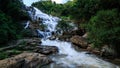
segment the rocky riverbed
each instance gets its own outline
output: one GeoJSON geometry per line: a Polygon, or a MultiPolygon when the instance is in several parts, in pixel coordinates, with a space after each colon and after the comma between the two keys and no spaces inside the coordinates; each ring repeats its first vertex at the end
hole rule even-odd
{"type": "Polygon", "coordinates": [[[79,33],[79,30],[70,32],[71,33],[63,33],[63,35],[56,36],[55,34],[53,36],[52,33],[55,33],[56,30],[56,26],[59,19],[60,18],[50,16],[40,11],[36,8],[32,8],[32,9],[36,10],[35,15],[31,15],[33,19],[33,21],[29,21],[29,25],[25,26],[25,29],[31,30],[30,31],[32,35],[30,35],[24,38],[25,39],[18,40],[16,44],[9,46],[11,47],[2,48],[1,51],[8,50],[16,49],[21,52],[18,54],[11,54],[14,52],[8,51],[10,56],[8,58],[1,60],[0,61],[0,67],[3,68],[43,68],[41,67],[47,68],[51,68],[51,63],[50,66],[45,66],[48,65],[48,64],[53,62],[52,68],[81,68],[79,67],[86,68],[119,68],[117,65],[113,64],[103,60],[103,59],[98,58],[96,55],[103,55],[103,53],[102,51],[98,49],[94,49],[94,48],[90,46],[93,44],[88,43],[86,39],[87,38],[87,34],[84,35],[78,34],[82,32],[80,31],[79,33]],[[40,23],[41,23],[47,26],[46,30],[41,30],[40,23]],[[78,51],[76,50],[77,48],[78,50],[78,51]]]}

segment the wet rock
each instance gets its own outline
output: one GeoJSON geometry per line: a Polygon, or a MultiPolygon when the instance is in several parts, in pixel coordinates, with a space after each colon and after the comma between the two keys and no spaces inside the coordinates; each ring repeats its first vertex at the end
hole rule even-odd
{"type": "Polygon", "coordinates": [[[113,49],[115,48],[110,45],[104,45],[101,49],[101,56],[106,57],[111,59],[117,56],[117,53],[115,49],[113,49]]]}
{"type": "Polygon", "coordinates": [[[41,43],[41,39],[39,38],[34,38],[32,39],[27,41],[27,45],[31,46],[36,45],[42,44],[41,43]]]}
{"type": "Polygon", "coordinates": [[[39,38],[34,38],[26,40],[26,45],[24,47],[20,47],[24,50],[32,50],[37,49],[35,48],[41,44],[41,39],[39,38]]]}
{"type": "Polygon", "coordinates": [[[77,35],[81,36],[85,34],[85,30],[83,29],[77,29],[75,30],[67,31],[63,32],[63,35],[77,35]]]}
{"type": "Polygon", "coordinates": [[[37,34],[36,29],[32,29],[32,37],[38,37],[38,32],[37,34]]]}
{"type": "Polygon", "coordinates": [[[69,35],[62,35],[58,37],[59,40],[64,41],[70,41],[70,38],[73,36],[69,35]]]}
{"type": "Polygon", "coordinates": [[[91,51],[95,49],[91,46],[94,44],[89,44],[87,48],[87,50],[91,52],[91,51]]]}
{"type": "Polygon", "coordinates": [[[38,68],[42,66],[43,65],[48,64],[52,62],[52,60],[44,55],[36,53],[24,53],[17,55],[17,56],[2,60],[0,60],[0,68],[38,68]]]}
{"type": "Polygon", "coordinates": [[[77,30],[72,31],[69,33],[73,35],[77,35],[81,36],[85,34],[85,30],[83,29],[79,29],[77,30]]]}
{"type": "Polygon", "coordinates": [[[91,53],[98,55],[100,55],[101,51],[100,53],[100,49],[96,48],[93,47],[93,44],[89,44],[86,50],[90,52],[91,53]]]}
{"type": "Polygon", "coordinates": [[[115,64],[120,66],[120,58],[116,58],[113,60],[114,59],[110,60],[109,61],[115,64]]]}
{"type": "Polygon", "coordinates": [[[88,32],[87,32],[81,37],[85,38],[88,38],[88,32]]]}
{"type": "Polygon", "coordinates": [[[54,54],[58,52],[58,48],[55,46],[39,46],[36,50],[35,48],[35,52],[47,55],[54,54]]]}
{"type": "Polygon", "coordinates": [[[94,49],[93,51],[92,49],[92,53],[96,55],[100,55],[101,52],[98,50],[94,49]]]}
{"type": "Polygon", "coordinates": [[[55,40],[56,39],[56,35],[55,37],[54,35],[49,38],[51,40],[55,40]]]}
{"type": "Polygon", "coordinates": [[[31,30],[32,29],[39,29],[40,27],[39,26],[39,22],[37,21],[33,21],[35,22],[31,22],[29,26],[31,30]]]}
{"type": "Polygon", "coordinates": [[[74,44],[75,44],[80,47],[83,48],[87,48],[88,44],[85,38],[84,38],[80,36],[76,35],[74,36],[69,40],[74,44]]]}

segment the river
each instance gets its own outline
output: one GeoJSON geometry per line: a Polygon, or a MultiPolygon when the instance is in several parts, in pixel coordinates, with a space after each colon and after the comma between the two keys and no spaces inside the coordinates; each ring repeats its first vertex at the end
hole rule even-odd
{"type": "MultiPolygon", "coordinates": [[[[50,40],[46,38],[48,38],[53,35],[51,33],[55,31],[56,31],[56,25],[57,25],[59,20],[61,20],[57,17],[54,17],[50,15],[44,13],[36,8],[34,8],[35,10],[35,14],[33,18],[36,20],[40,18],[41,20],[42,18],[42,25],[43,23],[46,27],[47,25],[46,31],[42,31],[38,29],[36,31],[38,32],[39,36],[43,38],[42,40],[42,44],[40,45],[45,45],[54,46],[58,47],[59,51],[59,53],[55,55],[50,56],[53,60],[55,62],[47,66],[43,67],[44,68],[119,68],[119,67],[113,64],[103,60],[92,54],[87,54],[87,52],[83,51],[79,52],[75,50],[72,46],[71,42],[62,41],[55,39],[57,40],[50,40]]],[[[25,28],[27,28],[28,24],[27,25],[25,28]]],[[[32,14],[31,16],[33,16],[32,14]]]]}

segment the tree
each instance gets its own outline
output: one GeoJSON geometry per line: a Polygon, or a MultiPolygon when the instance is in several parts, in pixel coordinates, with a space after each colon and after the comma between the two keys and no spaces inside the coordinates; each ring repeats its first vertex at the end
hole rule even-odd
{"type": "Polygon", "coordinates": [[[18,35],[19,36],[21,31],[23,28],[22,24],[20,23],[21,19],[22,21],[25,17],[27,21],[28,20],[28,16],[23,10],[25,9],[22,9],[23,4],[21,0],[0,0],[0,44],[7,44],[7,42],[13,40],[18,39],[18,35]]]}
{"type": "Polygon", "coordinates": [[[29,18],[26,12],[23,11],[22,7],[24,6],[21,0],[3,0],[5,1],[1,0],[0,1],[0,10],[2,10],[2,12],[3,12],[7,15],[11,16],[13,19],[13,20],[17,21],[21,21],[20,20],[25,18],[28,19],[29,19],[29,18]]]}
{"type": "Polygon", "coordinates": [[[116,50],[118,51],[116,52],[120,52],[119,48],[120,46],[119,47],[120,41],[120,25],[119,27],[120,23],[120,12],[119,14],[118,10],[114,9],[110,10],[102,10],[98,12],[95,16],[91,18],[89,23],[87,25],[87,29],[89,33],[89,38],[92,42],[92,44],[93,42],[95,46],[100,47],[105,44],[110,45],[112,45],[115,49],[116,50]]]}
{"type": "Polygon", "coordinates": [[[13,37],[14,33],[15,32],[11,32],[14,31],[10,29],[14,26],[11,25],[12,20],[7,16],[3,13],[1,11],[0,14],[0,25],[1,23],[0,28],[0,44],[3,43],[9,42],[7,41],[10,40],[10,39],[15,37],[13,37]],[[12,37],[11,36],[12,34],[12,37]]]}

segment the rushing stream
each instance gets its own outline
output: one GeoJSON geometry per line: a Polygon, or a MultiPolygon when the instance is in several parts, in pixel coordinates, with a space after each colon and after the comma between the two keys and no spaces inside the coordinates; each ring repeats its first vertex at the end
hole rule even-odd
{"type": "Polygon", "coordinates": [[[50,66],[47,68],[120,68],[110,63],[98,58],[94,55],[90,54],[92,55],[85,53],[87,52],[78,52],[73,48],[71,43],[69,42],[65,42],[57,40],[52,41],[50,40],[42,40],[42,45],[44,45],[57,46],[59,49],[59,54],[57,55],[52,57],[53,59],[56,63],[52,65],[54,66],[50,66]],[[60,67],[57,67],[58,66],[60,67]]]}
{"type": "MultiPolygon", "coordinates": [[[[45,68],[119,68],[119,67],[113,64],[103,60],[99,58],[94,55],[90,54],[86,54],[88,53],[81,51],[83,52],[79,52],[77,51],[73,48],[71,43],[69,42],[62,41],[56,40],[42,39],[42,43],[41,45],[57,46],[59,50],[59,53],[57,55],[53,55],[51,58],[56,62],[48,66],[44,67],[45,68]]],[[[47,26],[47,29],[45,29],[49,31],[45,32],[47,31],[40,31],[38,28],[37,31],[39,34],[39,35],[43,35],[45,37],[49,37],[51,36],[51,32],[56,31],[55,26],[56,28],[57,23],[60,19],[59,18],[48,15],[42,12],[36,8],[33,8],[36,10],[34,18],[37,20],[38,18],[42,19],[42,23],[47,26]]]]}

